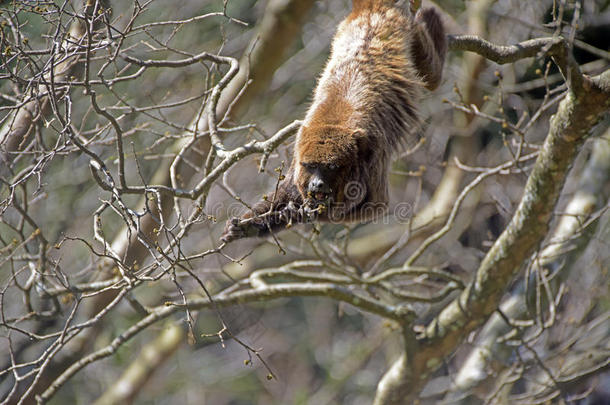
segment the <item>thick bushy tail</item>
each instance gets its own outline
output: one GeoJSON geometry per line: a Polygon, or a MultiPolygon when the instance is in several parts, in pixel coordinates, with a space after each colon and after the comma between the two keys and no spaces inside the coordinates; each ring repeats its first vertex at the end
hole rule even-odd
{"type": "Polygon", "coordinates": [[[412,55],[416,69],[425,83],[426,87],[430,90],[436,89],[440,83],[447,47],[447,42],[444,27],[439,13],[433,8],[427,8],[419,11],[414,20],[414,29],[415,37],[412,44],[412,55]]]}

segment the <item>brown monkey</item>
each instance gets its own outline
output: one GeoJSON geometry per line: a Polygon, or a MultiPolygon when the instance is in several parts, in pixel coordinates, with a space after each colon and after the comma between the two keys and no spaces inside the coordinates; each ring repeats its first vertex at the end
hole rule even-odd
{"type": "Polygon", "coordinates": [[[416,108],[422,88],[433,90],[439,85],[446,52],[446,42],[443,24],[436,10],[430,8],[419,11],[414,20],[404,0],[353,0],[352,12],[339,26],[331,46],[331,55],[315,91],[313,102],[298,133],[291,165],[273,198],[259,202],[240,218],[234,218],[228,221],[221,240],[226,242],[243,237],[260,235],[315,218],[324,221],[364,221],[372,218],[385,209],[388,199],[387,171],[392,152],[405,143],[414,143],[417,139],[418,122],[416,108]]]}

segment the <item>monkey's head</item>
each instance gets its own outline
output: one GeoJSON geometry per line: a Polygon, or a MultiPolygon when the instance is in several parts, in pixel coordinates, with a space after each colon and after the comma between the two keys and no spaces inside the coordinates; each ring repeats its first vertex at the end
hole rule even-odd
{"type": "Polygon", "coordinates": [[[303,200],[316,207],[318,204],[343,203],[348,210],[362,202],[366,196],[368,186],[364,172],[370,160],[370,148],[369,141],[361,130],[353,130],[345,127],[333,125],[303,127],[297,142],[295,152],[296,165],[295,176],[295,181],[303,200]]]}

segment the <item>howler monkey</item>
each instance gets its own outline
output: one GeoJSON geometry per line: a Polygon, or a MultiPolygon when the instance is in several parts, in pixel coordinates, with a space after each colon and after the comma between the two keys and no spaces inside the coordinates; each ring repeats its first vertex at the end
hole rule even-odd
{"type": "Polygon", "coordinates": [[[297,135],[293,158],[289,169],[274,195],[256,204],[240,218],[233,218],[228,221],[221,240],[227,242],[243,237],[262,235],[285,227],[290,224],[312,220],[345,222],[371,219],[386,207],[388,198],[387,172],[392,152],[405,144],[413,144],[417,137],[417,107],[423,87],[433,91],[439,84],[446,52],[446,40],[442,21],[436,10],[431,8],[420,10],[413,19],[406,0],[353,0],[353,10],[339,26],[331,46],[331,55],[316,88],[312,104],[297,135]]]}

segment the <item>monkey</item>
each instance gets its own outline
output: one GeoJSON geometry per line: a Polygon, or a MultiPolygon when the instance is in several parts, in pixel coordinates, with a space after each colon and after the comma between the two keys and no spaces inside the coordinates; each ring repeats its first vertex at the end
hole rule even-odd
{"type": "Polygon", "coordinates": [[[297,134],[290,167],[271,198],[264,198],[243,215],[228,220],[220,241],[227,242],[244,237],[261,236],[297,224],[311,221],[354,222],[365,222],[386,211],[388,199],[388,170],[392,154],[406,145],[411,145],[418,141],[418,122],[417,105],[423,94],[423,89],[435,90],[440,84],[447,46],[444,27],[439,13],[433,8],[421,9],[413,16],[405,0],[353,0],[352,11],[339,25],[331,45],[330,57],[318,81],[310,107],[297,134]]]}

